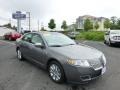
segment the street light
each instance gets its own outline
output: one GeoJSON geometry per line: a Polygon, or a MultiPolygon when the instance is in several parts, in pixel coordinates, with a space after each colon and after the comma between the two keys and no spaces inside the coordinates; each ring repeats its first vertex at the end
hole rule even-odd
{"type": "Polygon", "coordinates": [[[31,22],[30,17],[31,19],[30,14],[30,12],[26,12],[28,15],[28,17],[27,17],[29,21],[28,20],[29,24],[29,31],[31,31],[31,22]]]}

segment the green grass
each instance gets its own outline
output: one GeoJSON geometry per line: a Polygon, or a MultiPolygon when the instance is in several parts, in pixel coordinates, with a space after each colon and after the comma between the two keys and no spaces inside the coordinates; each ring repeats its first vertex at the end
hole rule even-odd
{"type": "Polygon", "coordinates": [[[103,41],[104,39],[104,32],[102,31],[88,31],[86,32],[82,32],[78,35],[76,36],[76,40],[88,40],[99,41],[103,41]]]}

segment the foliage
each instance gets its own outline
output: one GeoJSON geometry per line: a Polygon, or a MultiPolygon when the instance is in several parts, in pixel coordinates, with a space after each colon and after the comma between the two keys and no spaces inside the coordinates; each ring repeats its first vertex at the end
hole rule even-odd
{"type": "Polygon", "coordinates": [[[48,22],[48,26],[51,30],[52,29],[56,28],[56,25],[54,19],[51,19],[49,23],[48,22]]]}
{"type": "Polygon", "coordinates": [[[68,27],[66,21],[64,20],[61,26],[62,29],[66,30],[68,27]]]}
{"type": "Polygon", "coordinates": [[[84,23],[84,30],[87,31],[93,29],[93,24],[90,19],[86,19],[84,23]]]}
{"type": "Polygon", "coordinates": [[[100,27],[99,26],[98,21],[97,23],[96,21],[94,26],[96,30],[100,27]]]}
{"type": "Polygon", "coordinates": [[[12,27],[11,23],[6,24],[2,25],[2,27],[11,28],[9,29],[17,30],[17,27],[15,26],[12,27]]]}
{"type": "Polygon", "coordinates": [[[100,31],[89,31],[85,32],[82,32],[78,35],[77,35],[76,39],[79,40],[88,40],[99,41],[103,41],[104,39],[104,32],[100,31]]]}
{"type": "Polygon", "coordinates": [[[120,29],[120,19],[118,19],[117,22],[117,29],[120,29]]]}
{"type": "Polygon", "coordinates": [[[108,29],[109,27],[110,29],[111,24],[109,19],[106,19],[104,22],[104,28],[108,29]]]}
{"type": "Polygon", "coordinates": [[[9,23],[2,26],[9,28],[12,28],[11,23],[9,23]]]}

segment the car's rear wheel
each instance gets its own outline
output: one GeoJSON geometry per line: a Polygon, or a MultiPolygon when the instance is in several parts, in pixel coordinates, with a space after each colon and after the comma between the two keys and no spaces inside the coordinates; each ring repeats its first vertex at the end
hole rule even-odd
{"type": "Polygon", "coordinates": [[[22,61],[23,60],[23,56],[20,50],[21,49],[17,49],[17,58],[22,61]]]}
{"type": "Polygon", "coordinates": [[[52,80],[57,83],[63,83],[63,82],[65,78],[64,71],[62,67],[58,62],[54,61],[53,61],[51,62],[50,63],[48,69],[49,75],[52,80]]]}
{"type": "Polygon", "coordinates": [[[104,44],[107,44],[106,40],[104,40],[104,44]]]}

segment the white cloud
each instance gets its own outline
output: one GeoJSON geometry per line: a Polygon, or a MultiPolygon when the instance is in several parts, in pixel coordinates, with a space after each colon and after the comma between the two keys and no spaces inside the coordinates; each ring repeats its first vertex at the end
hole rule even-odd
{"type": "Polygon", "coordinates": [[[31,12],[32,20],[32,27],[37,27],[37,21],[38,19],[45,24],[46,27],[47,25],[47,24],[51,18],[54,18],[57,24],[58,29],[63,20],[67,20],[68,24],[74,23],[77,17],[85,14],[89,14],[95,16],[102,16],[106,17],[117,16],[119,17],[120,16],[120,12],[119,5],[120,1],[118,0],[0,0],[0,16],[2,16],[6,18],[10,18],[11,17],[11,13],[16,11],[17,10],[25,11],[29,11],[31,12]]]}

